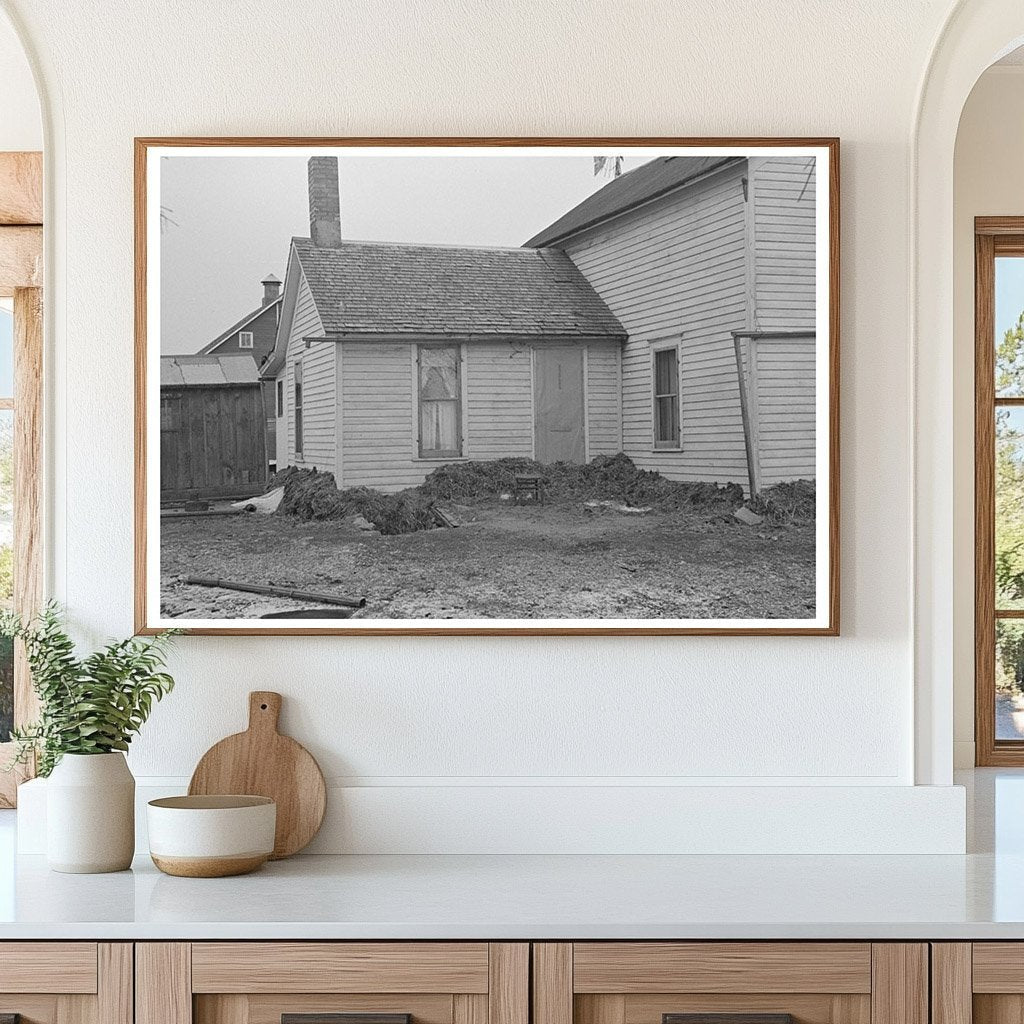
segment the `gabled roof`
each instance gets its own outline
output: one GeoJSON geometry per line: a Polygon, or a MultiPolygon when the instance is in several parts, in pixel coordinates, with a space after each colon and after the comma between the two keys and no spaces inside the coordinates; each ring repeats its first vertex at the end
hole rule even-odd
{"type": "Polygon", "coordinates": [[[561,217],[548,227],[523,244],[528,247],[549,246],[569,236],[638,205],[674,190],[720,167],[741,161],[745,157],[725,156],[667,156],[656,158],[614,179],[561,217]]]}
{"type": "MultiPolygon", "coordinates": [[[[201,348],[198,354],[205,355],[211,352],[228,338],[248,325],[268,310],[273,310],[282,300],[282,296],[278,297],[254,310],[235,323],[211,342],[201,348]]],[[[273,279],[273,283],[280,283],[271,275],[267,280],[273,279]]]]}
{"type": "Polygon", "coordinates": [[[220,386],[239,384],[258,384],[259,378],[255,361],[249,354],[215,356],[193,355],[162,356],[160,360],[160,386],[183,387],[220,386]]]}
{"type": "Polygon", "coordinates": [[[375,334],[594,337],[624,338],[625,330],[572,261],[561,250],[472,247],[345,241],[337,248],[315,247],[309,239],[295,238],[293,245],[327,336],[355,336],[375,334]]]}

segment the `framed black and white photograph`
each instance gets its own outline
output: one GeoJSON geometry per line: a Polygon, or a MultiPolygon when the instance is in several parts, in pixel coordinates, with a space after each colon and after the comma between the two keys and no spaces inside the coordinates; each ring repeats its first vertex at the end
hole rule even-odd
{"type": "Polygon", "coordinates": [[[834,139],[140,139],[136,141],[136,627],[142,633],[174,626],[201,633],[779,633],[835,635],[838,631],[838,141],[834,139]]]}

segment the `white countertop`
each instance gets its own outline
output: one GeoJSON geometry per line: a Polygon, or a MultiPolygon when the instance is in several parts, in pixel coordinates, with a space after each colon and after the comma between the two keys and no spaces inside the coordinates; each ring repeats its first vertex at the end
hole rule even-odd
{"type": "Polygon", "coordinates": [[[14,857],[13,812],[0,812],[0,939],[33,938],[147,939],[818,939],[1024,939],[1024,772],[977,771],[960,779],[968,787],[971,854],[962,856],[308,856],[270,864],[252,875],[228,879],[191,880],[161,875],[147,858],[137,858],[132,871],[106,875],[61,875],[49,871],[42,856],[14,857]]]}
{"type": "Polygon", "coordinates": [[[587,856],[449,856],[301,857],[268,865],[253,875],[219,881],[170,878],[140,859],[133,871],[101,876],[58,875],[49,871],[39,856],[19,860],[12,892],[0,892],[0,938],[219,939],[554,939],[621,938],[688,939],[1024,938],[1024,856],[971,856],[817,857],[587,856]]]}

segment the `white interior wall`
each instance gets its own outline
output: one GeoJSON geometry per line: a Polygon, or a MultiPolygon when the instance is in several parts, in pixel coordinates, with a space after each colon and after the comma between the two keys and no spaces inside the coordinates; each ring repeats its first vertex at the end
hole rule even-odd
{"type": "Polygon", "coordinates": [[[1008,63],[988,69],[977,82],[963,110],[956,142],[954,173],[954,400],[953,404],[954,482],[954,672],[955,750],[957,767],[969,767],[974,765],[974,639],[973,616],[974,529],[974,217],[988,215],[1024,215],[1024,179],[1020,176],[1024,161],[1024,64],[1008,63]]]}
{"type": "MultiPolygon", "coordinates": [[[[914,780],[912,594],[908,159],[918,86],[948,5],[942,0],[900,6],[879,0],[853,6],[770,0],[753,11],[743,0],[724,0],[695,19],[689,8],[665,0],[473,6],[451,0],[295,4],[284,18],[273,3],[139,6],[129,2],[5,0],[41,69],[54,123],[48,191],[48,304],[51,383],[53,590],[87,641],[129,632],[132,624],[132,137],[136,135],[407,134],[839,135],[843,141],[842,261],[843,634],[842,638],[395,638],[182,638],[172,665],[180,686],[134,747],[131,766],[144,778],[178,784],[210,741],[240,726],[248,688],[279,688],[289,701],[284,725],[312,748],[336,785],[383,795],[399,790],[458,803],[461,791],[514,785],[527,793],[629,783],[658,788],[744,786],[843,787],[836,802],[875,786],[876,831],[890,831],[881,786],[907,788],[914,780]]],[[[958,802],[934,808],[956,843],[958,802]]],[[[705,827],[716,813],[714,800],[701,804],[705,827]]]]}
{"type": "Polygon", "coordinates": [[[39,151],[42,147],[42,124],[36,87],[24,48],[9,22],[0,15],[0,151],[39,151]]]}

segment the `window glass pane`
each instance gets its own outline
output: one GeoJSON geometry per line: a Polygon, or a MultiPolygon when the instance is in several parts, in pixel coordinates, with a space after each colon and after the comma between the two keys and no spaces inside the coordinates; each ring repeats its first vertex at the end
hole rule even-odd
{"type": "Polygon", "coordinates": [[[658,440],[666,442],[676,441],[676,401],[674,397],[657,398],[658,420],[658,440]]]}
{"type": "MultiPolygon", "coordinates": [[[[0,410],[0,606],[10,606],[13,596],[13,413],[9,410],[0,410]]],[[[13,723],[13,644],[8,640],[0,639],[0,742],[7,742],[13,723]]]]}
{"type": "Polygon", "coordinates": [[[420,396],[423,401],[443,399],[458,399],[458,370],[459,352],[457,348],[421,348],[419,352],[420,374],[420,396]]]}
{"type": "Polygon", "coordinates": [[[13,314],[6,309],[0,308],[0,397],[13,398],[13,314]]]}
{"type": "Polygon", "coordinates": [[[995,384],[997,397],[1024,397],[1024,257],[998,257],[995,261],[995,384]]]}
{"type": "Polygon", "coordinates": [[[675,350],[667,350],[656,353],[656,395],[676,395],[677,387],[676,356],[675,350]]]}
{"type": "Polygon", "coordinates": [[[302,365],[301,361],[296,361],[294,368],[294,400],[293,404],[294,420],[294,448],[296,453],[303,453],[303,432],[302,365]]]}
{"type": "Polygon", "coordinates": [[[998,609],[1024,609],[1024,407],[1003,407],[995,410],[995,606],[998,609]]]}
{"type": "Polygon", "coordinates": [[[1019,620],[996,620],[996,693],[995,698],[996,740],[1024,740],[1024,623],[1019,620]]]}
{"type": "Polygon", "coordinates": [[[454,452],[459,450],[458,406],[455,401],[421,401],[421,440],[423,452],[454,452]]]}

